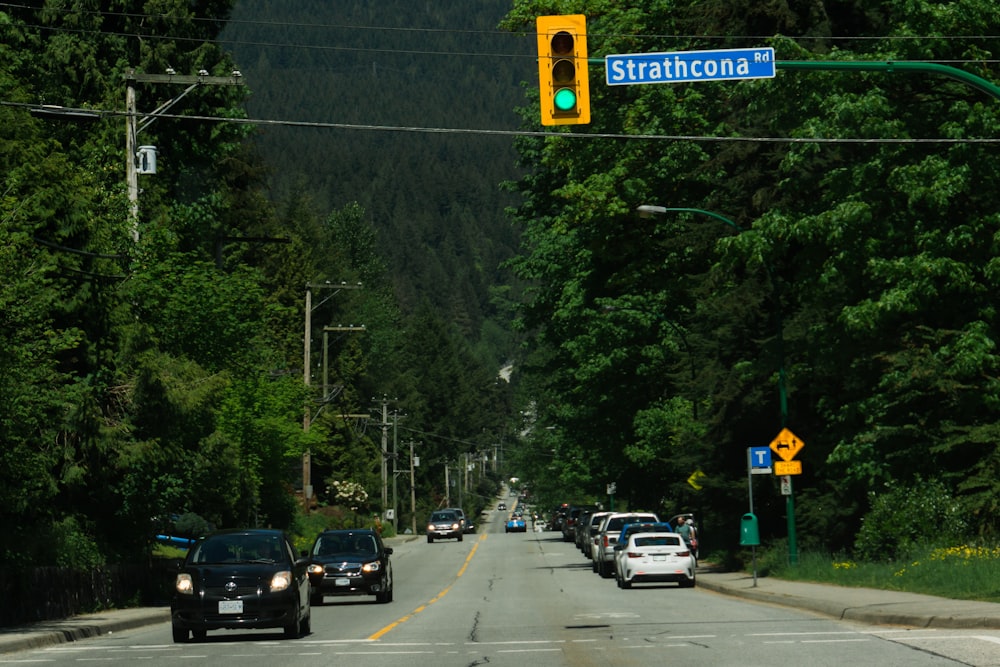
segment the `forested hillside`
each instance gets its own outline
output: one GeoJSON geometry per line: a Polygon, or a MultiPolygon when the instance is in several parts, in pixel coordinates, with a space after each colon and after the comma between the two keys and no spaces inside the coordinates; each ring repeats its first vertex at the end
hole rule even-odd
{"type": "Polygon", "coordinates": [[[536,77],[532,36],[501,32],[496,28],[510,4],[502,0],[448,1],[428,3],[311,0],[287,3],[240,0],[222,37],[252,91],[245,107],[253,118],[337,125],[341,127],[265,126],[254,139],[267,165],[272,192],[277,199],[299,201],[322,215],[357,201],[378,233],[378,253],[385,258],[403,310],[411,311],[424,302],[445,316],[469,342],[483,341],[484,358],[510,353],[508,311],[498,310],[496,289],[511,280],[502,274],[499,265],[516,251],[517,236],[502,212],[516,200],[499,187],[517,176],[511,136],[453,132],[457,130],[515,130],[520,122],[514,108],[525,103],[521,84],[536,77]],[[409,131],[415,128],[433,129],[437,132],[409,131]]]}

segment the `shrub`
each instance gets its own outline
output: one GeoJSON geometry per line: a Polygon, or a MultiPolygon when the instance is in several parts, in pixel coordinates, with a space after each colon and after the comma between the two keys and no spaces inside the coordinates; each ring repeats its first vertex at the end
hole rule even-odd
{"type": "Polygon", "coordinates": [[[912,486],[904,486],[890,483],[883,493],[869,492],[870,510],[864,518],[855,543],[855,557],[871,561],[890,561],[902,558],[915,549],[956,543],[962,539],[967,529],[959,504],[946,486],[938,480],[924,482],[918,478],[912,486]]]}

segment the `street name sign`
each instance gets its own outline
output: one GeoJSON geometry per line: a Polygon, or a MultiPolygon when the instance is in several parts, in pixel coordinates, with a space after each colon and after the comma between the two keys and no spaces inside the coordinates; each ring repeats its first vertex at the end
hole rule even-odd
{"type": "Polygon", "coordinates": [[[776,68],[773,48],[761,47],[746,49],[732,49],[607,55],[605,59],[606,85],[625,85],[754,79],[775,77],[776,68]]]}

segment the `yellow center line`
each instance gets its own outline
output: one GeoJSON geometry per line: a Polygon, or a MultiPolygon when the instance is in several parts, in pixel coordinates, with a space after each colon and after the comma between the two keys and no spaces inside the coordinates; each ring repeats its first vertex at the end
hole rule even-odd
{"type": "MultiPolygon", "coordinates": [[[[412,612],[402,617],[379,630],[367,638],[369,640],[375,640],[379,639],[393,629],[410,619],[417,614],[423,611],[430,605],[435,603],[444,597],[451,588],[453,583],[445,588],[425,604],[419,606],[412,612]]],[[[470,551],[463,564],[456,575],[456,579],[463,575],[477,550],[479,545],[486,539],[487,534],[483,533],[477,542],[470,551]]]]}

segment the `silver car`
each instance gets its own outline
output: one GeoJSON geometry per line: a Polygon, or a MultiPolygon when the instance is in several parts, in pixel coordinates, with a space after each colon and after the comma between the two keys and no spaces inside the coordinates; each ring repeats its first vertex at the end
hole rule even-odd
{"type": "Polygon", "coordinates": [[[456,539],[459,541],[463,541],[463,527],[459,517],[454,511],[446,510],[439,510],[432,513],[428,521],[426,538],[428,543],[432,543],[436,539],[456,539]]]}

